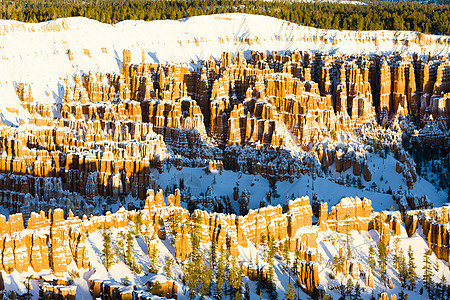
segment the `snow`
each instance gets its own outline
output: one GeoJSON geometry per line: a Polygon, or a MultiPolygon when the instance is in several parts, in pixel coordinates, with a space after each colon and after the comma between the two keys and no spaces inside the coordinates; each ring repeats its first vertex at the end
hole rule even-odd
{"type": "MultiPolygon", "coordinates": [[[[120,72],[123,49],[131,49],[132,62],[140,62],[143,50],[147,62],[159,62],[190,63],[190,68],[195,68],[198,60],[220,57],[222,52],[272,51],[302,50],[350,53],[387,53],[393,51],[428,53],[445,55],[449,54],[449,43],[431,43],[423,47],[414,42],[418,33],[410,32],[376,31],[366,32],[324,30],[301,26],[269,17],[245,14],[226,14],[194,17],[175,21],[124,21],[114,25],[110,25],[80,17],[55,20],[36,24],[28,24],[0,19],[0,121],[9,126],[17,126],[30,116],[21,106],[14,90],[19,82],[30,83],[35,101],[47,103],[60,103],[62,95],[62,80],[66,77],[91,71],[120,72]],[[410,47],[395,41],[410,40],[410,47]],[[67,53],[70,48],[75,60],[69,60],[67,53]],[[241,39],[254,39],[252,46],[241,39]]],[[[290,199],[307,195],[326,202],[331,206],[338,204],[344,197],[344,205],[350,197],[369,198],[375,211],[387,210],[397,205],[387,190],[404,190],[413,195],[421,196],[426,195],[435,206],[442,206],[446,200],[446,195],[420,176],[412,190],[408,190],[404,177],[394,171],[397,160],[391,154],[384,158],[374,153],[367,153],[366,161],[372,174],[372,182],[361,180],[362,188],[336,183],[347,178],[354,179],[352,169],[338,174],[332,165],[328,177],[314,177],[305,175],[290,182],[277,182],[276,189],[280,197],[272,199],[271,205],[285,204],[290,199]],[[369,190],[371,183],[376,183],[376,189],[369,190]]],[[[102,233],[96,230],[87,237],[86,246],[93,270],[79,270],[73,262],[69,265],[69,270],[78,271],[82,277],[74,279],[74,284],[77,288],[77,299],[91,299],[88,281],[93,279],[106,280],[119,284],[127,277],[132,285],[143,287],[149,279],[166,280],[162,273],[162,267],[168,257],[174,257],[175,251],[170,232],[166,240],[154,240],[159,253],[160,275],[144,274],[151,264],[146,243],[142,237],[135,238],[133,249],[136,261],[144,272],[138,276],[120,259],[108,272],[102,262],[102,233]]],[[[207,173],[204,169],[184,167],[181,171],[171,168],[160,175],[156,170],[153,175],[165,191],[182,180],[193,196],[198,197],[210,187],[212,196],[227,196],[233,200],[233,188],[238,185],[240,192],[248,189],[250,200],[248,209],[257,209],[271,189],[268,180],[259,175],[232,172],[227,170],[207,173]]],[[[331,260],[346,243],[346,236],[332,231],[319,232],[317,251],[323,259],[320,269],[320,281],[332,296],[337,298],[337,293],[327,288],[339,282],[329,278],[331,260]]],[[[367,268],[367,254],[370,246],[376,247],[379,237],[377,231],[365,232],[351,231],[350,236],[353,259],[367,268]]],[[[428,247],[420,226],[417,232],[409,239],[403,227],[399,244],[406,254],[409,246],[413,248],[419,279],[422,276],[422,257],[428,247]]],[[[54,278],[49,269],[38,273],[29,272],[7,274],[1,270],[6,289],[22,294],[26,292],[25,278],[30,274],[48,279],[54,278]]],[[[240,260],[251,264],[257,256],[262,266],[265,249],[250,242],[247,248],[239,246],[240,260]]],[[[285,264],[275,257],[276,283],[280,294],[285,293],[289,277],[282,269],[285,264]]],[[[395,287],[388,294],[400,292],[397,272],[393,269],[392,250],[388,257],[388,276],[393,278],[395,287]]],[[[449,279],[450,273],[446,262],[438,261],[440,273],[434,278],[437,283],[443,273],[449,279]]],[[[175,264],[172,271],[174,278],[179,278],[183,273],[180,265],[175,264]]],[[[378,293],[384,289],[384,285],[375,277],[375,289],[378,293]]],[[[253,298],[258,299],[259,295],[254,294],[256,283],[243,279],[249,283],[253,298]]],[[[423,295],[410,291],[410,299],[423,299],[423,295]]],[[[34,280],[31,293],[37,298],[38,288],[34,280]]],[[[370,298],[371,288],[363,292],[364,299],[370,298]]],[[[232,201],[234,211],[239,212],[239,203],[232,201]]],[[[118,231],[113,229],[112,236],[114,245],[118,231]]],[[[424,35],[434,41],[443,37],[424,35]]],[[[8,215],[7,211],[0,207],[0,213],[8,215]]],[[[433,253],[432,263],[437,261],[433,253]]],[[[313,230],[309,227],[300,230],[313,230]]],[[[307,298],[302,292],[300,297],[307,298]]]]}
{"type": "MultiPolygon", "coordinates": [[[[315,194],[318,199],[328,203],[329,207],[338,204],[342,198],[353,197],[366,198],[372,201],[372,206],[375,211],[388,210],[392,207],[399,209],[391,194],[385,193],[389,188],[396,189],[409,190],[401,174],[395,173],[395,159],[389,154],[385,160],[376,155],[369,155],[368,160],[372,173],[372,182],[361,181],[368,188],[373,181],[380,188],[380,192],[343,185],[333,182],[331,178],[315,177],[315,181],[311,175],[304,175],[300,178],[296,178],[291,184],[289,181],[277,182],[276,189],[280,197],[272,200],[271,205],[286,204],[288,200],[308,195],[311,200],[315,194]],[[383,176],[383,181],[378,180],[383,176]]],[[[238,183],[240,193],[247,189],[250,193],[249,209],[256,209],[260,207],[260,201],[266,201],[267,192],[271,190],[268,180],[259,175],[243,174],[225,170],[218,173],[207,173],[201,168],[184,167],[181,171],[171,168],[160,175],[156,170],[153,174],[163,190],[167,191],[175,185],[179,186],[180,180],[183,179],[185,187],[190,190],[192,196],[199,197],[201,193],[206,194],[208,187],[212,187],[214,196],[227,196],[233,200],[233,189],[238,183]]],[[[442,206],[446,201],[446,195],[441,191],[437,191],[435,187],[425,180],[420,178],[409,193],[421,196],[426,195],[435,206],[442,206]]],[[[231,201],[232,205],[235,212],[239,212],[239,202],[231,201]]],[[[340,175],[344,177],[352,173],[351,169],[340,175]]],[[[335,173],[335,179],[340,177],[335,173]]]]}
{"type": "MultiPolygon", "coordinates": [[[[199,59],[220,58],[221,52],[258,51],[291,51],[298,50],[322,51],[346,53],[388,53],[395,51],[410,53],[415,52],[447,55],[449,51],[448,43],[431,43],[422,47],[414,41],[419,34],[408,31],[351,31],[325,30],[302,26],[275,18],[265,16],[236,13],[193,17],[179,20],[149,21],[130,20],[111,25],[81,17],[64,18],[40,23],[24,23],[13,21],[2,20],[0,24],[0,83],[1,90],[0,107],[18,107],[18,101],[13,89],[19,82],[30,83],[36,100],[43,103],[60,102],[63,94],[62,81],[65,77],[90,72],[119,72],[121,68],[122,53],[123,49],[131,49],[132,62],[140,62],[144,50],[146,62],[173,63],[188,62],[192,68],[199,59]],[[69,61],[68,50],[72,51],[74,59],[69,61]],[[410,40],[409,46],[397,41],[410,40]],[[244,39],[254,39],[251,46],[244,39]]],[[[9,114],[2,109],[0,119],[9,124],[18,124],[17,117],[9,114]]],[[[435,41],[449,39],[446,37],[423,35],[435,41]]],[[[27,118],[20,112],[20,118],[27,118]]]]}
{"type": "MultiPolygon", "coordinates": [[[[405,228],[401,226],[401,234],[398,236],[399,240],[399,249],[403,250],[406,260],[409,247],[411,246],[414,254],[414,261],[416,265],[416,271],[419,279],[414,291],[404,290],[409,295],[409,299],[427,299],[426,294],[420,295],[418,292],[423,285],[421,280],[423,275],[423,257],[425,252],[429,249],[425,237],[422,232],[420,225],[417,231],[413,236],[408,238],[405,228]]],[[[339,254],[339,247],[343,247],[345,255],[346,243],[346,238],[345,234],[339,234],[335,232],[327,231],[320,232],[317,240],[319,252],[323,259],[323,263],[319,269],[320,281],[325,287],[339,284],[337,280],[332,280],[327,276],[330,272],[331,262],[334,256],[339,254]],[[334,238],[335,243],[331,242],[334,238]]],[[[368,232],[363,232],[351,231],[349,235],[353,260],[361,264],[366,272],[369,266],[367,256],[371,245],[375,251],[375,260],[377,260],[377,246],[379,239],[378,232],[371,230],[368,232]]],[[[388,294],[399,294],[402,289],[400,283],[398,276],[398,271],[394,269],[393,256],[394,256],[393,243],[396,237],[391,235],[390,247],[390,251],[387,258],[388,262],[387,267],[387,276],[392,278],[394,286],[393,290],[387,290],[388,294]]],[[[450,273],[447,263],[442,260],[438,260],[433,252],[431,257],[431,261],[433,268],[439,263],[439,272],[434,271],[434,282],[440,282],[442,275],[449,279],[450,273]]],[[[375,273],[374,280],[374,290],[376,294],[386,289],[383,284],[379,279],[377,273],[375,273]]],[[[362,295],[364,299],[369,299],[372,292],[372,288],[366,288],[362,295]]],[[[337,291],[333,291],[328,288],[327,291],[332,297],[337,299],[339,295],[337,291]]],[[[354,284],[358,281],[361,286],[365,286],[363,280],[357,279],[354,284]]],[[[342,281],[346,283],[346,279],[342,281]]]]}

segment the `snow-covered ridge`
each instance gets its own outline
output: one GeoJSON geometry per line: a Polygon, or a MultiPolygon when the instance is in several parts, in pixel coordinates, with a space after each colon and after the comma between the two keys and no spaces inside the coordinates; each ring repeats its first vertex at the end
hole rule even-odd
{"type": "MultiPolygon", "coordinates": [[[[61,97],[57,84],[63,78],[70,75],[94,71],[119,72],[121,65],[121,56],[123,49],[130,49],[132,54],[132,62],[140,62],[144,50],[146,62],[186,62],[219,57],[222,52],[236,52],[249,50],[266,51],[302,50],[339,52],[344,53],[387,53],[394,51],[414,52],[447,55],[449,52],[450,38],[446,36],[423,35],[415,32],[373,31],[364,32],[331,30],[325,30],[302,26],[275,18],[257,15],[241,14],[224,14],[218,15],[201,16],[178,20],[150,21],[125,21],[111,25],[81,17],[60,19],[39,23],[23,23],[15,21],[0,20],[0,83],[12,90],[17,82],[32,83],[36,101],[53,102],[61,97]],[[73,60],[69,59],[68,50],[73,54],[73,60]]],[[[1,106],[14,106],[15,99],[0,95],[1,106]]]]}

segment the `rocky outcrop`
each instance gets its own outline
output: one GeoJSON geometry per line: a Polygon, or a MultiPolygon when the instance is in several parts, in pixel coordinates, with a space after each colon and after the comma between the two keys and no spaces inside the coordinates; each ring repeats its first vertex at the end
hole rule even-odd
{"type": "MultiPolygon", "coordinates": [[[[370,199],[344,198],[338,206],[332,208],[329,216],[327,205],[322,203],[320,210],[320,222],[318,226],[312,224],[312,209],[308,196],[290,201],[284,212],[281,206],[270,206],[250,211],[244,216],[228,215],[197,210],[191,214],[180,206],[180,195],[179,190],[165,198],[162,190],[147,190],[144,209],[140,211],[127,211],[123,208],[113,214],[109,212],[105,215],[79,218],[70,213],[65,219],[63,210],[57,209],[47,215],[43,212],[31,214],[25,230],[22,214],[11,215],[7,222],[5,217],[0,216],[0,228],[3,238],[0,242],[1,249],[0,266],[7,273],[14,271],[23,272],[30,266],[37,272],[46,269],[51,269],[54,276],[65,276],[69,264],[74,263],[80,268],[91,268],[85,245],[86,235],[105,228],[118,229],[128,228],[138,215],[141,219],[143,234],[165,240],[169,234],[174,239],[175,257],[180,264],[190,257],[191,249],[191,236],[195,231],[202,243],[215,242],[218,249],[226,249],[229,254],[238,258],[240,249],[249,247],[249,242],[258,245],[274,241],[277,251],[282,252],[284,245],[287,241],[291,252],[296,252],[301,258],[297,266],[300,282],[305,292],[311,295],[319,285],[318,265],[314,261],[317,235],[320,230],[332,229],[342,232],[349,227],[341,222],[352,221],[351,229],[368,230],[372,212],[370,199]]],[[[91,292],[94,298],[111,299],[135,299],[141,292],[131,290],[116,283],[92,280],[91,285],[91,292]]],[[[75,290],[69,287],[42,285],[40,289],[43,298],[60,297],[71,299],[75,290]]],[[[267,271],[257,270],[253,267],[242,264],[243,273],[254,279],[267,275],[267,271]]],[[[172,297],[176,295],[177,285],[163,285],[163,296],[172,297]]],[[[355,276],[359,276],[360,265],[350,267],[355,276]]]]}
{"type": "Polygon", "coordinates": [[[67,265],[74,261],[79,268],[89,268],[89,259],[85,245],[85,235],[71,227],[72,225],[81,224],[81,220],[77,219],[70,215],[66,221],[63,217],[63,211],[57,208],[49,220],[45,217],[45,213],[41,212],[40,216],[33,213],[26,231],[24,230],[22,218],[21,214],[11,215],[5,227],[10,229],[4,231],[0,244],[1,249],[3,253],[0,266],[5,272],[10,273],[14,270],[20,272],[27,271],[30,265],[35,272],[51,268],[55,275],[59,276],[67,272],[67,265]],[[47,240],[52,246],[50,252],[48,247],[47,240]]]}
{"type": "MultiPolygon", "coordinates": [[[[141,300],[154,299],[156,296],[143,290],[136,289],[131,286],[125,286],[116,282],[99,280],[98,278],[93,280],[89,280],[90,285],[90,289],[93,299],[107,299],[128,300],[139,299],[141,300]]],[[[147,284],[150,289],[158,280],[160,288],[157,296],[164,297],[168,299],[177,299],[178,289],[178,285],[176,282],[169,280],[163,276],[156,276],[157,278],[152,278],[147,284]]]]}
{"type": "Polygon", "coordinates": [[[389,295],[385,292],[384,292],[380,294],[378,298],[380,300],[397,300],[397,298],[396,294],[392,294],[390,298],[389,299],[389,295]]]}
{"type": "MultiPolygon", "coordinates": [[[[282,245],[289,240],[291,251],[298,251],[302,260],[298,267],[301,281],[309,294],[319,285],[318,266],[312,262],[315,260],[312,249],[316,247],[316,240],[319,226],[312,226],[312,209],[307,196],[290,201],[286,213],[283,213],[281,206],[262,208],[258,210],[252,210],[245,216],[226,215],[197,210],[192,214],[179,206],[179,191],[167,197],[168,206],[160,189],[156,194],[153,190],[148,190],[144,210],[137,212],[122,209],[113,214],[80,219],[70,213],[66,219],[62,210],[58,208],[47,216],[44,212],[31,214],[26,231],[21,214],[11,215],[8,221],[1,215],[0,220],[2,233],[0,266],[7,274],[15,270],[19,272],[26,271],[30,265],[36,272],[50,268],[56,277],[66,274],[68,265],[73,262],[80,268],[91,268],[85,245],[86,235],[102,228],[125,228],[139,214],[147,234],[155,233],[160,239],[165,239],[168,228],[175,239],[174,243],[176,259],[181,262],[189,257],[191,249],[190,241],[192,232],[197,232],[201,242],[208,243],[215,241],[220,249],[225,247],[232,256],[239,257],[239,246],[247,247],[250,242],[256,245],[273,240],[280,245],[278,251],[282,252],[282,245]]],[[[324,209],[321,221],[328,222],[330,227],[341,219],[342,213],[349,213],[356,223],[365,224],[371,212],[370,201],[357,199],[350,200],[344,199],[342,203],[333,209],[328,220],[324,209]]],[[[120,291],[119,287],[105,286],[92,282],[90,287],[94,294],[109,295],[120,291]]],[[[71,293],[72,289],[42,286],[42,293],[48,296],[56,294],[71,293]]],[[[362,229],[367,228],[362,225],[357,225],[362,229]]]]}
{"type": "MultiPolygon", "coordinates": [[[[304,174],[317,174],[320,168],[335,165],[336,172],[343,172],[351,168],[355,176],[361,176],[367,181],[372,181],[372,172],[360,154],[368,150],[339,147],[332,143],[320,144],[325,136],[334,140],[342,134],[372,123],[377,119],[385,123],[402,116],[419,114],[424,124],[448,124],[449,116],[449,61],[439,57],[430,57],[425,61],[422,57],[393,54],[386,56],[364,55],[345,57],[321,53],[297,52],[284,54],[254,52],[246,59],[242,53],[235,56],[225,52],[219,60],[202,61],[197,69],[189,70],[186,64],[155,64],[147,63],[131,64],[131,50],[124,50],[121,74],[91,73],[61,80],[63,99],[59,106],[39,103],[33,96],[31,85],[19,82],[16,87],[17,96],[30,115],[28,128],[2,127],[0,138],[0,194],[0,203],[12,212],[22,211],[27,220],[30,212],[66,206],[79,216],[91,213],[97,197],[111,197],[115,203],[130,194],[143,202],[148,187],[156,188],[150,169],[163,170],[163,166],[174,166],[179,169],[186,165],[220,170],[222,164],[225,169],[260,174],[268,179],[292,181],[304,174]],[[291,150],[298,147],[311,151],[309,155],[297,154],[293,156],[291,150]],[[255,147],[265,155],[254,155],[255,147]],[[83,197],[72,200],[73,192],[83,197]]],[[[421,130],[410,139],[448,145],[447,130],[421,130]]],[[[411,189],[417,178],[413,162],[407,158],[396,165],[411,189]]]]}
{"type": "Polygon", "coordinates": [[[299,267],[300,270],[298,271],[300,275],[299,274],[300,283],[304,286],[304,290],[307,294],[311,295],[315,289],[319,286],[318,264],[317,264],[313,262],[301,262],[300,266],[299,267]]]}
{"type": "Polygon", "coordinates": [[[412,236],[416,231],[419,225],[421,225],[423,233],[426,237],[428,243],[428,247],[434,252],[439,259],[443,259],[448,262],[450,261],[450,233],[447,226],[450,214],[448,210],[444,205],[444,207],[421,211],[417,210],[408,212],[405,216],[405,226],[408,236],[412,236]]]}
{"type": "Polygon", "coordinates": [[[366,231],[372,228],[373,224],[373,217],[372,215],[373,211],[370,200],[365,198],[361,199],[357,197],[353,198],[343,198],[339,204],[335,206],[331,207],[331,211],[328,215],[328,219],[327,224],[331,230],[345,233],[351,230],[364,230],[366,231]]]}
{"type": "Polygon", "coordinates": [[[42,299],[47,300],[54,299],[75,300],[76,296],[77,286],[53,285],[46,283],[44,284],[40,284],[39,287],[39,298],[42,299]]]}

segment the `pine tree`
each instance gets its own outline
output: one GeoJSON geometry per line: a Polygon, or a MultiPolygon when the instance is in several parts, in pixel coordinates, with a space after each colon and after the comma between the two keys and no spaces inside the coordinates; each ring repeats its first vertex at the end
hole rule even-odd
{"type": "Polygon", "coordinates": [[[378,246],[378,261],[380,276],[381,281],[385,284],[386,284],[386,275],[387,269],[386,271],[387,266],[387,262],[386,258],[387,256],[387,252],[386,245],[380,239],[378,246]]]}
{"type": "Polygon", "coordinates": [[[123,281],[122,284],[122,285],[127,286],[128,286],[132,283],[131,282],[128,276],[126,276],[123,281]]]}
{"type": "Polygon", "coordinates": [[[211,294],[211,288],[213,276],[213,271],[211,265],[211,264],[204,263],[203,272],[202,270],[201,277],[201,292],[202,298],[211,294]]]}
{"type": "Polygon", "coordinates": [[[448,289],[447,282],[446,278],[444,274],[443,273],[440,281],[438,285],[438,291],[436,296],[440,299],[445,299],[446,294],[448,289]]]}
{"type": "Polygon", "coordinates": [[[224,283],[226,279],[226,250],[222,248],[220,252],[219,258],[217,266],[216,281],[216,289],[215,298],[217,299],[221,299],[222,297],[222,292],[224,283]]]}
{"type": "Polygon", "coordinates": [[[347,255],[347,259],[349,262],[352,258],[352,255],[350,247],[350,234],[349,236],[350,228],[350,224],[351,226],[349,219],[349,214],[347,214],[344,216],[346,231],[346,241],[347,255]]]}
{"type": "Polygon", "coordinates": [[[172,279],[172,268],[174,263],[174,259],[173,258],[169,256],[166,261],[164,267],[164,273],[166,277],[170,280],[172,279]]]}
{"type": "Polygon", "coordinates": [[[369,248],[368,258],[368,262],[370,267],[372,271],[372,274],[375,270],[376,264],[374,254],[374,249],[371,245],[369,248]]]}
{"type": "Polygon", "coordinates": [[[288,239],[287,238],[284,242],[283,247],[283,259],[286,264],[286,270],[288,271],[291,265],[291,260],[290,249],[290,243],[288,239]]]}
{"type": "Polygon", "coordinates": [[[337,255],[336,254],[333,258],[332,262],[332,266],[336,273],[340,273],[343,272],[344,266],[344,260],[337,255]]]}
{"type": "Polygon", "coordinates": [[[160,282],[159,281],[155,281],[154,283],[153,281],[149,289],[149,292],[155,295],[161,295],[162,290],[162,286],[160,282]]]}
{"type": "Polygon", "coordinates": [[[134,238],[133,234],[129,231],[127,235],[126,242],[125,262],[125,263],[131,267],[134,261],[134,253],[133,249],[134,243],[134,238]]]}
{"type": "Polygon", "coordinates": [[[213,270],[216,268],[217,264],[217,242],[215,238],[213,238],[211,243],[210,252],[210,263],[213,270]]]}
{"type": "Polygon", "coordinates": [[[351,300],[362,300],[361,291],[362,289],[359,283],[359,282],[355,285],[354,292],[351,297],[351,300]]]}
{"type": "Polygon", "coordinates": [[[407,300],[409,295],[410,294],[406,294],[402,289],[400,293],[399,292],[399,296],[398,300],[407,300]]]}
{"type": "Polygon", "coordinates": [[[110,268],[114,262],[114,255],[111,243],[111,233],[109,229],[109,228],[104,227],[106,228],[103,228],[103,248],[102,252],[103,256],[103,263],[106,268],[108,272],[110,268]]]}
{"type": "Polygon", "coordinates": [[[347,286],[342,283],[338,286],[338,288],[340,295],[339,300],[345,300],[347,296],[348,292],[347,290],[347,286]]]}
{"type": "Polygon", "coordinates": [[[408,269],[407,265],[402,248],[400,251],[398,253],[398,266],[399,278],[402,288],[406,288],[407,287],[408,279],[408,269]]]}
{"type": "Polygon", "coordinates": [[[185,276],[185,282],[189,289],[189,297],[190,299],[194,299],[198,293],[200,287],[200,283],[198,279],[199,275],[194,266],[194,262],[192,258],[192,256],[188,261],[186,265],[185,276]]]}
{"type": "Polygon", "coordinates": [[[284,299],[289,300],[296,300],[297,298],[295,291],[294,284],[293,286],[292,282],[289,282],[287,292],[284,299]]]}
{"type": "Polygon", "coordinates": [[[300,250],[296,250],[295,252],[293,266],[293,271],[294,275],[298,276],[298,270],[301,259],[301,254],[300,250]]]}
{"type": "Polygon", "coordinates": [[[431,264],[431,258],[432,252],[430,249],[425,252],[423,257],[424,261],[423,260],[424,264],[422,269],[424,270],[423,276],[423,280],[425,284],[425,288],[427,289],[429,297],[430,295],[430,293],[433,276],[431,264]]]}
{"type": "Polygon", "coordinates": [[[231,295],[233,295],[235,299],[241,299],[242,297],[242,273],[241,269],[238,264],[235,257],[231,257],[231,264],[229,272],[228,281],[228,285],[230,286],[231,290],[231,295]]]}
{"type": "Polygon", "coordinates": [[[246,282],[244,288],[244,295],[243,299],[246,300],[250,300],[250,288],[248,282],[246,282]]]}
{"type": "Polygon", "coordinates": [[[438,274],[440,269],[439,268],[439,261],[440,261],[438,257],[436,255],[436,271],[438,274]]]}
{"type": "Polygon", "coordinates": [[[259,266],[257,266],[258,268],[258,279],[256,287],[256,294],[260,296],[260,299],[263,290],[265,286],[264,285],[264,278],[263,278],[261,273],[259,269],[259,266]]]}
{"type": "Polygon", "coordinates": [[[117,233],[116,242],[116,247],[118,255],[122,258],[125,259],[125,235],[124,231],[120,231],[117,233]]]}
{"type": "Polygon", "coordinates": [[[416,285],[417,277],[416,270],[416,266],[414,260],[414,254],[412,249],[410,245],[408,251],[408,275],[409,289],[413,291],[416,285]]]}
{"type": "Polygon", "coordinates": [[[141,213],[140,211],[135,215],[134,220],[134,234],[137,238],[139,236],[141,231],[142,219],[141,213]]]}
{"type": "Polygon", "coordinates": [[[149,247],[148,252],[149,250],[150,267],[149,271],[156,274],[157,273],[159,272],[160,264],[159,266],[158,251],[156,245],[152,244],[150,244],[149,247]]]}
{"type": "Polygon", "coordinates": [[[188,262],[186,266],[185,279],[189,288],[189,296],[191,300],[198,294],[202,293],[202,285],[203,281],[202,275],[204,264],[203,260],[203,256],[199,252],[200,240],[199,233],[198,235],[199,230],[200,216],[198,216],[192,229],[191,236],[191,253],[188,262]]]}
{"type": "Polygon", "coordinates": [[[397,270],[400,270],[398,269],[399,265],[399,244],[400,240],[399,237],[396,237],[393,242],[394,261],[394,265],[397,270]]]}
{"type": "Polygon", "coordinates": [[[289,282],[290,280],[290,263],[291,265],[290,258],[290,243],[288,239],[286,239],[283,245],[283,259],[286,265],[286,272],[288,273],[289,277],[289,282]]]}
{"type": "Polygon", "coordinates": [[[346,291],[345,295],[347,295],[344,297],[351,299],[353,294],[352,295],[353,287],[354,287],[352,279],[348,279],[347,282],[345,289],[346,291]]]}
{"type": "Polygon", "coordinates": [[[275,248],[274,239],[269,237],[269,248],[267,260],[268,266],[268,277],[267,288],[267,292],[271,300],[272,299],[276,299],[277,297],[275,281],[275,273],[273,265],[274,263],[275,248]]]}
{"type": "Polygon", "coordinates": [[[351,260],[353,256],[352,255],[350,244],[350,240],[349,242],[350,238],[348,231],[347,233],[347,246],[346,244],[347,248],[347,260],[349,261],[351,260]]]}

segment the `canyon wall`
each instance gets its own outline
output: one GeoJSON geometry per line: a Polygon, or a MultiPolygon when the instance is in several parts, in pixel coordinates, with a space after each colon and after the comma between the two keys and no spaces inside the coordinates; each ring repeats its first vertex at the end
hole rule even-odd
{"type": "MultiPolygon", "coordinates": [[[[246,59],[242,53],[235,56],[225,52],[219,60],[202,61],[197,69],[191,70],[184,64],[131,63],[131,51],[124,50],[121,74],[91,73],[62,80],[63,96],[59,105],[43,104],[33,97],[32,85],[18,82],[16,89],[22,106],[31,114],[26,125],[18,127],[1,126],[0,139],[0,204],[12,213],[21,211],[27,219],[31,212],[63,206],[67,214],[70,208],[75,215],[91,214],[100,196],[116,202],[128,194],[140,200],[142,209],[147,188],[158,188],[150,170],[163,171],[165,166],[209,167],[214,164],[230,170],[259,174],[271,180],[293,180],[305,174],[320,174],[320,169],[333,166],[338,173],[348,170],[367,181],[372,181],[372,173],[364,155],[365,151],[336,141],[336,136],[375,122],[385,123],[409,114],[419,116],[423,123],[449,124],[449,61],[438,57],[405,56],[394,53],[386,56],[368,55],[344,56],[305,52],[279,54],[254,52],[246,59]],[[330,137],[331,141],[321,143],[323,137],[330,137]]],[[[413,161],[394,144],[389,150],[402,158],[395,170],[404,176],[410,189],[417,180],[413,161]]],[[[448,146],[450,139],[446,130],[420,130],[410,138],[448,146]]],[[[379,147],[377,137],[373,137],[370,147],[379,147]]]]}
{"type": "Polygon", "coordinates": [[[428,246],[436,255],[440,259],[450,262],[450,232],[448,228],[448,224],[450,219],[450,211],[445,205],[444,207],[429,210],[419,211],[409,211],[405,216],[405,226],[408,236],[412,236],[416,231],[419,225],[421,225],[423,233],[427,240],[428,246]]]}
{"type": "MultiPolygon", "coordinates": [[[[144,209],[140,211],[128,211],[122,208],[118,212],[101,216],[93,216],[89,219],[85,216],[81,219],[70,213],[65,219],[63,210],[57,209],[48,212],[32,213],[25,227],[22,214],[11,215],[7,221],[4,216],[0,216],[1,239],[0,244],[0,269],[7,273],[28,271],[30,267],[35,273],[49,268],[56,277],[66,274],[68,265],[73,262],[80,268],[92,268],[89,255],[86,249],[86,237],[91,233],[104,228],[128,228],[130,222],[134,221],[138,215],[142,221],[141,234],[165,240],[170,233],[174,241],[176,260],[181,263],[189,257],[191,249],[191,234],[197,232],[202,243],[216,242],[219,249],[225,248],[231,256],[239,257],[239,246],[246,248],[250,242],[255,245],[266,244],[273,239],[281,253],[284,241],[289,241],[290,251],[298,253],[303,261],[299,266],[299,273],[306,292],[311,293],[319,284],[318,270],[313,249],[317,246],[316,241],[318,232],[329,228],[344,233],[350,228],[336,225],[345,215],[351,214],[351,219],[356,226],[350,229],[368,230],[369,224],[373,221],[371,217],[372,210],[370,200],[355,198],[344,198],[340,204],[333,208],[328,219],[326,215],[327,208],[323,205],[321,220],[330,224],[325,228],[312,224],[312,210],[308,196],[289,201],[287,212],[283,212],[281,206],[271,206],[251,211],[245,216],[228,215],[196,210],[191,214],[185,209],[180,207],[180,197],[178,192],[164,199],[162,189],[157,192],[148,189],[144,209]]],[[[43,293],[49,295],[63,291],[72,294],[71,289],[42,286],[43,293]]],[[[244,273],[250,275],[253,271],[248,267],[244,273]]]]}

